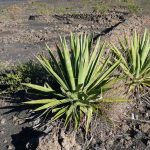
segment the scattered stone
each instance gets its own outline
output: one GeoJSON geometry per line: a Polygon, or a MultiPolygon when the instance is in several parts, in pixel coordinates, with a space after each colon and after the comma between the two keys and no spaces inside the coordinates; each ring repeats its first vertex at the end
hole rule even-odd
{"type": "Polygon", "coordinates": [[[19,125],[24,123],[24,119],[18,118],[17,116],[13,116],[13,119],[14,125],[19,125]]]}
{"type": "Polygon", "coordinates": [[[1,123],[2,125],[6,124],[6,119],[4,118],[1,119],[1,123]]]}
{"type": "Polygon", "coordinates": [[[65,150],[70,150],[74,148],[76,150],[82,150],[81,146],[76,142],[75,137],[75,133],[74,135],[72,134],[68,134],[70,135],[65,134],[65,133],[62,129],[61,131],[62,145],[65,150]]]}
{"type": "Polygon", "coordinates": [[[0,131],[0,134],[3,135],[4,133],[4,131],[0,131]]]}
{"type": "Polygon", "coordinates": [[[15,121],[14,125],[16,126],[22,124],[24,122],[22,121],[16,120],[18,121],[15,121]]]}
{"type": "Polygon", "coordinates": [[[147,146],[150,146],[150,140],[147,141],[147,146]]]}
{"type": "Polygon", "coordinates": [[[114,144],[114,140],[110,140],[106,142],[108,143],[107,144],[110,146],[112,146],[114,144]]]}
{"type": "Polygon", "coordinates": [[[124,132],[128,131],[130,128],[127,124],[123,124],[122,129],[124,132]]]}
{"type": "Polygon", "coordinates": [[[137,132],[137,134],[133,137],[136,139],[142,139],[143,135],[141,131],[137,132]]]}
{"type": "Polygon", "coordinates": [[[132,138],[130,136],[126,136],[125,138],[126,140],[130,140],[132,138]]]}
{"type": "Polygon", "coordinates": [[[83,27],[82,26],[81,24],[78,24],[78,27],[79,29],[83,27]]]}
{"type": "Polygon", "coordinates": [[[145,114],[145,117],[149,118],[148,117],[150,116],[148,112],[145,114]]]}
{"type": "Polygon", "coordinates": [[[6,146],[8,150],[12,150],[13,148],[13,146],[12,145],[8,145],[6,146]]]}
{"type": "Polygon", "coordinates": [[[2,142],[6,144],[8,141],[6,139],[2,142]]]}
{"type": "Polygon", "coordinates": [[[45,133],[49,133],[53,128],[53,126],[51,125],[47,126],[46,126],[44,131],[45,133]]]}
{"type": "Polygon", "coordinates": [[[142,124],[141,127],[143,132],[145,133],[149,132],[147,131],[150,130],[150,125],[148,124],[142,124]]]}
{"type": "Polygon", "coordinates": [[[17,120],[19,118],[17,116],[13,116],[13,122],[17,120]]]}

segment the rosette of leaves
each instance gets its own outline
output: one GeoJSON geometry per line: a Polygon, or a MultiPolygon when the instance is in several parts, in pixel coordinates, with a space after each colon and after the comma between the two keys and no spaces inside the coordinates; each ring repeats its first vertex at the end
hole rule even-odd
{"type": "Polygon", "coordinates": [[[133,36],[130,38],[131,37],[126,37],[125,36],[124,41],[119,41],[120,47],[121,48],[118,48],[114,45],[111,46],[111,48],[115,55],[117,59],[121,59],[121,61],[120,66],[123,72],[123,74],[129,86],[129,91],[133,90],[134,91],[141,91],[145,88],[142,87],[149,87],[150,85],[150,37],[146,29],[144,33],[142,36],[141,36],[135,32],[133,36]]]}
{"type": "Polygon", "coordinates": [[[73,121],[76,129],[80,126],[80,122],[84,120],[85,124],[86,132],[88,131],[91,120],[94,113],[100,110],[100,102],[104,102],[103,101],[102,93],[110,87],[106,86],[113,80],[110,76],[114,70],[119,66],[120,60],[116,61],[110,65],[110,61],[109,57],[104,60],[100,58],[103,55],[105,48],[104,44],[100,44],[100,40],[99,39],[93,49],[93,41],[90,35],[85,34],[77,35],[71,34],[70,41],[70,45],[68,46],[65,38],[60,38],[60,44],[57,48],[58,60],[52,53],[51,49],[46,45],[50,55],[50,59],[48,59],[42,55],[38,56],[37,58],[41,64],[45,69],[47,73],[51,75],[57,84],[59,84],[59,88],[52,88],[51,83],[46,83],[42,86],[33,84],[23,84],[33,89],[40,91],[38,92],[43,92],[48,93],[53,95],[53,98],[44,99],[27,101],[25,104],[34,105],[37,107],[34,111],[43,111],[42,115],[50,112],[54,115],[51,117],[51,121],[54,121],[58,119],[63,116],[65,117],[65,126],[67,126],[70,121],[73,121]]]}

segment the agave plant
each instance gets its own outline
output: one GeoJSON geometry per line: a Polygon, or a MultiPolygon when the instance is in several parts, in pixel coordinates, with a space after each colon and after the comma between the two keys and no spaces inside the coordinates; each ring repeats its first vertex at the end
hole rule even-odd
{"type": "Polygon", "coordinates": [[[148,86],[146,87],[150,86],[150,38],[148,33],[146,29],[144,33],[142,36],[141,36],[135,32],[133,36],[131,38],[127,37],[125,37],[124,41],[119,41],[120,45],[120,49],[113,45],[111,47],[112,50],[117,58],[117,59],[121,59],[120,67],[121,67],[124,74],[127,80],[127,84],[129,85],[129,91],[134,90],[138,91],[143,89],[143,87],[148,86]],[[125,54],[125,55],[123,54],[124,52],[125,54]]]}
{"type": "Polygon", "coordinates": [[[101,59],[105,48],[104,44],[100,44],[100,40],[98,40],[96,44],[94,49],[92,51],[93,45],[93,41],[90,35],[83,34],[77,35],[71,34],[70,39],[70,45],[68,48],[67,43],[65,38],[60,38],[60,46],[56,45],[57,47],[58,61],[52,53],[51,49],[46,45],[49,52],[50,58],[48,60],[45,56],[39,55],[37,58],[42,65],[46,70],[54,79],[59,85],[59,89],[54,89],[51,85],[47,83],[43,86],[26,83],[24,85],[37,90],[41,92],[50,93],[53,95],[53,98],[47,99],[34,100],[25,102],[27,104],[38,106],[34,111],[39,111],[44,110],[44,114],[52,111],[53,116],[50,121],[54,121],[63,116],[65,116],[65,126],[68,126],[69,121],[74,120],[75,128],[78,128],[81,120],[85,122],[86,131],[88,131],[89,126],[94,112],[99,110],[100,108],[98,104],[103,101],[102,92],[109,88],[107,87],[111,80],[110,76],[117,66],[119,66],[120,60],[114,62],[114,64],[110,66],[110,61],[109,57],[104,60],[101,59]]]}

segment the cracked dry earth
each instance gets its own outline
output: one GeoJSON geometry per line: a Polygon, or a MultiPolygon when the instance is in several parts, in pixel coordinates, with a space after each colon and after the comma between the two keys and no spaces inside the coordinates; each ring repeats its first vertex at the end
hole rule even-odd
{"type": "MultiPolygon", "coordinates": [[[[26,115],[26,111],[21,112],[16,112],[7,100],[11,100],[8,98],[1,98],[0,103],[0,150],[6,150],[10,149],[17,150],[63,150],[79,150],[85,148],[91,150],[117,150],[121,149],[130,150],[150,150],[150,122],[149,124],[150,116],[150,108],[148,103],[143,102],[134,106],[128,117],[131,118],[131,114],[138,115],[141,120],[146,120],[146,122],[131,120],[123,120],[118,123],[119,128],[114,129],[106,125],[99,120],[97,120],[97,132],[93,131],[94,137],[90,136],[85,140],[82,131],[75,136],[74,134],[65,133],[64,130],[58,131],[56,127],[46,127],[45,131],[35,130],[31,128],[32,123],[24,123],[26,115]],[[105,129],[101,132],[102,128],[105,129]]],[[[28,16],[21,18],[23,19],[9,20],[10,21],[5,20],[0,22],[0,59],[3,64],[16,64],[27,61],[34,58],[38,53],[45,53],[44,43],[47,42],[51,48],[54,48],[55,44],[58,40],[58,35],[68,36],[72,32],[87,32],[93,34],[95,40],[99,37],[106,41],[117,42],[117,38],[122,36],[125,33],[130,35],[135,28],[140,32],[149,20],[150,19],[144,20],[142,16],[137,16],[129,14],[126,10],[120,9],[115,9],[103,15],[99,14],[77,14],[69,15],[69,14],[49,16],[37,16],[32,19],[28,16]]]]}

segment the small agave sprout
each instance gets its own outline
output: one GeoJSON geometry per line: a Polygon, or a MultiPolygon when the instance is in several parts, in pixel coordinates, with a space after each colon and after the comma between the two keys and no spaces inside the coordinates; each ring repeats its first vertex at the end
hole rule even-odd
{"type": "MultiPolygon", "coordinates": [[[[120,60],[114,61],[114,64],[110,63],[109,57],[105,59],[101,59],[104,52],[105,48],[104,44],[100,44],[100,40],[98,40],[93,50],[93,41],[90,35],[84,34],[77,35],[71,34],[70,41],[70,46],[67,46],[66,38],[60,38],[60,46],[57,46],[57,50],[58,60],[56,58],[52,53],[51,49],[46,45],[51,59],[47,59],[45,56],[39,55],[37,58],[43,67],[44,67],[48,74],[52,76],[55,81],[59,86],[59,89],[52,88],[51,83],[47,83],[43,86],[27,83],[23,84],[42,93],[44,92],[53,95],[53,98],[44,99],[28,101],[24,103],[30,105],[35,105],[36,109],[33,111],[43,111],[42,114],[46,114],[51,113],[52,115],[50,122],[54,121],[60,118],[60,117],[64,117],[65,121],[66,128],[70,121],[74,121],[75,130],[80,126],[80,122],[85,122],[85,128],[86,132],[88,131],[92,117],[94,113],[100,111],[100,103],[105,101],[103,97],[102,98],[102,93],[110,87],[106,86],[113,80],[110,76],[115,69],[119,66],[120,60]]],[[[106,102],[112,102],[112,100],[107,99],[106,102]]]]}
{"type": "Polygon", "coordinates": [[[120,67],[122,68],[123,74],[126,79],[127,83],[129,86],[129,91],[134,91],[139,92],[144,90],[144,87],[149,87],[150,85],[150,37],[146,29],[144,33],[142,36],[141,36],[135,32],[133,36],[131,38],[127,37],[125,37],[124,41],[119,41],[120,47],[120,49],[113,45],[111,45],[111,48],[115,55],[117,59],[121,59],[120,67]],[[124,51],[125,55],[123,53],[124,51]]]}

